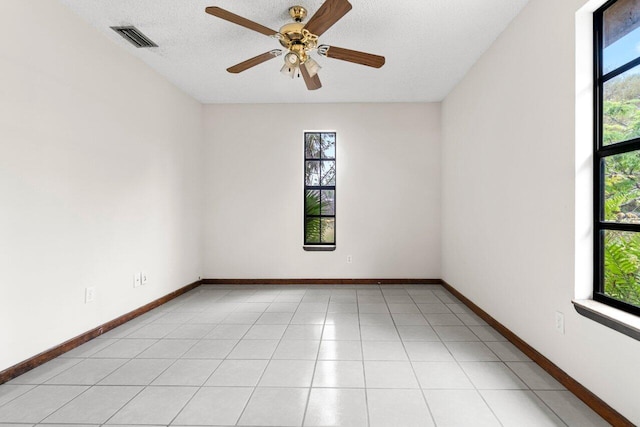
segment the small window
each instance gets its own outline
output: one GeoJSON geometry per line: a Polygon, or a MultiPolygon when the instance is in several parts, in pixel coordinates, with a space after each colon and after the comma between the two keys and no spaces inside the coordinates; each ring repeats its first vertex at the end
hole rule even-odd
{"type": "Polygon", "coordinates": [[[594,299],[632,313],[640,314],[640,50],[640,11],[635,0],[610,0],[594,14],[594,80],[595,84],[594,109],[595,113],[594,180],[594,236],[595,260],[594,299]]]}
{"type": "Polygon", "coordinates": [[[336,238],[336,132],[305,132],[304,137],[304,249],[309,250],[335,250],[336,238]]]}

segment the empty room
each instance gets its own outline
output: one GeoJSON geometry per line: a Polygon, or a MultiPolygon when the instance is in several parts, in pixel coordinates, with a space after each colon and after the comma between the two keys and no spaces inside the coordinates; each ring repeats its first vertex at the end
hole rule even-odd
{"type": "Polygon", "coordinates": [[[284,0],[0,0],[0,427],[315,426],[378,427],[439,426],[634,426],[640,422],[640,0],[426,0],[420,1],[284,0]]]}

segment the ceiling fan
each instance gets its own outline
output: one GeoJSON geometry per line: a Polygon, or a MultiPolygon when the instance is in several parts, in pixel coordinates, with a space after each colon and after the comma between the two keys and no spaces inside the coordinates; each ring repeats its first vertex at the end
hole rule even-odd
{"type": "MultiPolygon", "coordinates": [[[[207,7],[205,11],[209,14],[233,23],[277,39],[287,51],[284,55],[284,65],[280,71],[291,78],[302,75],[308,90],[318,90],[322,86],[318,75],[319,65],[310,55],[311,51],[316,50],[318,54],[327,57],[346,61],[377,68],[383,67],[386,58],[381,56],[328,45],[318,45],[319,37],[353,8],[347,0],[326,0],[306,24],[301,23],[307,17],[307,10],[301,6],[294,6],[289,9],[289,13],[294,21],[281,27],[278,32],[262,25],[218,7],[207,7]]],[[[231,73],[239,73],[283,54],[282,50],[274,49],[237,64],[226,70],[231,73]]]]}

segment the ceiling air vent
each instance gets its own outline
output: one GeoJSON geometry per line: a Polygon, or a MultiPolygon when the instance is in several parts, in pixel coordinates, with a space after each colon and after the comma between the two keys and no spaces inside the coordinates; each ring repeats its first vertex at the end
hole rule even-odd
{"type": "Polygon", "coordinates": [[[142,33],[136,28],[132,26],[120,26],[116,27],[110,27],[137,48],[157,47],[157,45],[142,33]]]}

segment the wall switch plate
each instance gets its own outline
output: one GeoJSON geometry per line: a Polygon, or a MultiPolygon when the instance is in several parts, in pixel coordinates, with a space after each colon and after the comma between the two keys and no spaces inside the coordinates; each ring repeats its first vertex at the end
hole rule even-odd
{"type": "Polygon", "coordinates": [[[141,273],[135,273],[134,276],[134,288],[141,286],[142,282],[142,277],[141,273]]]}
{"type": "Polygon", "coordinates": [[[95,287],[88,287],[86,288],[85,289],[85,303],[89,303],[95,301],[95,296],[96,290],[95,292],[95,287]]]}
{"type": "Polygon", "coordinates": [[[139,274],[141,274],[141,283],[142,285],[146,285],[148,282],[148,277],[146,273],[144,272],[143,272],[139,274]]]}
{"type": "Polygon", "coordinates": [[[347,255],[347,263],[350,264],[352,263],[352,255],[347,255]]]}
{"type": "Polygon", "coordinates": [[[555,328],[557,332],[564,335],[565,331],[564,320],[564,316],[562,312],[555,311],[555,328]]]}

